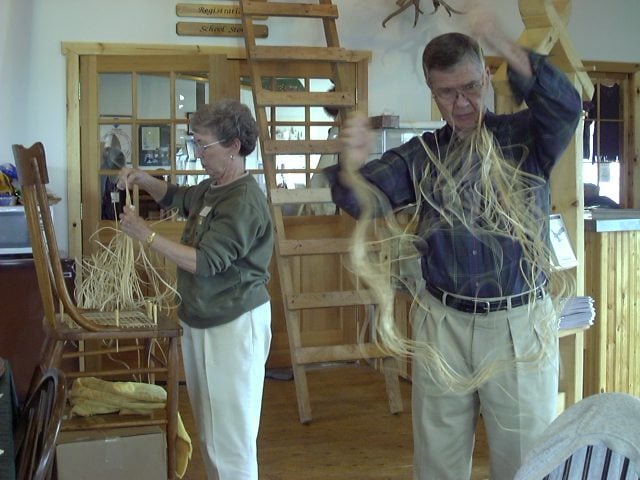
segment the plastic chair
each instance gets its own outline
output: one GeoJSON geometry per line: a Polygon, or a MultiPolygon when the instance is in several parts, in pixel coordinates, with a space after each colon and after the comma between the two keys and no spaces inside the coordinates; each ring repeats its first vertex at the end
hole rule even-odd
{"type": "Polygon", "coordinates": [[[534,446],[515,476],[515,480],[575,480],[595,479],[638,480],[640,472],[640,399],[625,393],[603,393],[584,398],[570,407],[554,420],[534,446]]]}
{"type": "MultiPolygon", "coordinates": [[[[67,380],[89,376],[111,379],[129,378],[133,375],[147,375],[152,378],[159,374],[166,375],[167,400],[164,415],[159,416],[119,415],[102,415],[96,421],[93,417],[68,419],[63,422],[62,430],[84,430],[151,425],[160,425],[166,429],[168,478],[175,478],[178,401],[178,341],[183,331],[177,322],[160,313],[153,321],[143,312],[99,312],[84,310],[77,307],[69,294],[63,273],[46,188],[49,182],[44,147],[38,142],[28,148],[13,144],[13,149],[32,245],[34,261],[44,312],[43,326],[46,338],[39,373],[53,367],[63,369],[67,380]],[[110,368],[98,367],[92,372],[83,366],[96,364],[98,357],[121,355],[127,351],[148,360],[144,364],[110,368]],[[166,353],[160,356],[154,346],[166,344],[166,353]],[[128,313],[135,317],[135,323],[123,325],[128,313]],[[69,361],[76,365],[70,368],[69,361]]],[[[36,383],[39,376],[37,371],[32,384],[36,383]]]]}
{"type": "Polygon", "coordinates": [[[55,454],[55,448],[62,421],[66,400],[66,388],[63,373],[57,369],[50,369],[45,372],[36,388],[32,391],[21,410],[17,425],[14,434],[14,443],[16,474],[16,480],[42,480],[51,478],[55,454]]]}

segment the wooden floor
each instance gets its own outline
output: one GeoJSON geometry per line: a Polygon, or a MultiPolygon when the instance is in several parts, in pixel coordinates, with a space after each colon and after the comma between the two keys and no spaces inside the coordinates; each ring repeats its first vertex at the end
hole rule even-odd
{"type": "MultiPolygon", "coordinates": [[[[310,371],[308,375],[313,421],[306,425],[299,424],[294,381],[266,378],[261,426],[258,443],[260,480],[412,480],[412,444],[409,382],[401,382],[405,412],[395,415],[389,414],[383,376],[368,366],[351,364],[327,367],[310,371]]],[[[187,429],[194,443],[194,453],[184,480],[206,480],[186,388],[180,387],[180,411],[187,429]]],[[[483,480],[488,478],[487,448],[483,433],[479,431],[474,458],[472,480],[483,480]]]]}

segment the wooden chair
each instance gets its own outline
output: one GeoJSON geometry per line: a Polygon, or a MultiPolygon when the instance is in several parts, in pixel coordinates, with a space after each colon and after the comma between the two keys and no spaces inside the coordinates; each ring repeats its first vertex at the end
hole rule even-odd
{"type": "Polygon", "coordinates": [[[14,443],[16,474],[17,480],[42,480],[51,478],[56,443],[61,426],[66,400],[66,387],[63,373],[57,369],[50,369],[45,372],[37,386],[31,393],[21,410],[20,416],[14,434],[14,443]]]}
{"type": "MultiPolygon", "coordinates": [[[[99,312],[84,310],[77,307],[69,294],[63,273],[46,188],[49,180],[43,144],[39,142],[28,148],[13,144],[13,152],[18,172],[31,240],[35,267],[44,310],[43,326],[46,338],[39,370],[40,374],[53,367],[64,369],[67,380],[91,376],[109,379],[131,379],[131,375],[166,376],[167,401],[164,415],[103,415],[65,419],[61,430],[84,430],[152,425],[160,425],[166,429],[168,478],[175,478],[178,404],[178,341],[183,331],[177,322],[160,313],[153,321],[143,312],[113,312],[99,312]],[[102,359],[127,354],[131,360],[132,353],[148,361],[132,366],[112,363],[115,367],[94,366],[102,359]],[[135,323],[124,324],[128,313],[136,318],[135,323]],[[160,356],[156,345],[166,345],[166,353],[160,356]],[[70,368],[69,361],[76,365],[70,368]]],[[[32,385],[36,384],[39,375],[35,374],[32,385]]]]}

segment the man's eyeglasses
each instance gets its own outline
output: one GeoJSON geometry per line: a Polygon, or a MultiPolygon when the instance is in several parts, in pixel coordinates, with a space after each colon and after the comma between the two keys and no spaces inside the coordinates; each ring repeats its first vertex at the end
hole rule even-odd
{"type": "Polygon", "coordinates": [[[447,102],[453,102],[461,95],[468,99],[473,99],[478,97],[482,93],[482,89],[485,83],[481,80],[466,84],[460,88],[455,88],[445,87],[432,89],[433,94],[440,99],[447,102]]]}

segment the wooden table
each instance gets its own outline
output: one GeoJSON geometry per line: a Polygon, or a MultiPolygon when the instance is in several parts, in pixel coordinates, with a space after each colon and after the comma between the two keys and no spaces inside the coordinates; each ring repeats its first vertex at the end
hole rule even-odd
{"type": "Polygon", "coordinates": [[[640,211],[621,211],[597,215],[602,218],[585,220],[585,251],[586,255],[585,282],[585,292],[593,298],[596,311],[596,316],[593,327],[588,331],[585,340],[585,396],[605,392],[621,392],[640,396],[640,334],[640,211]]]}

